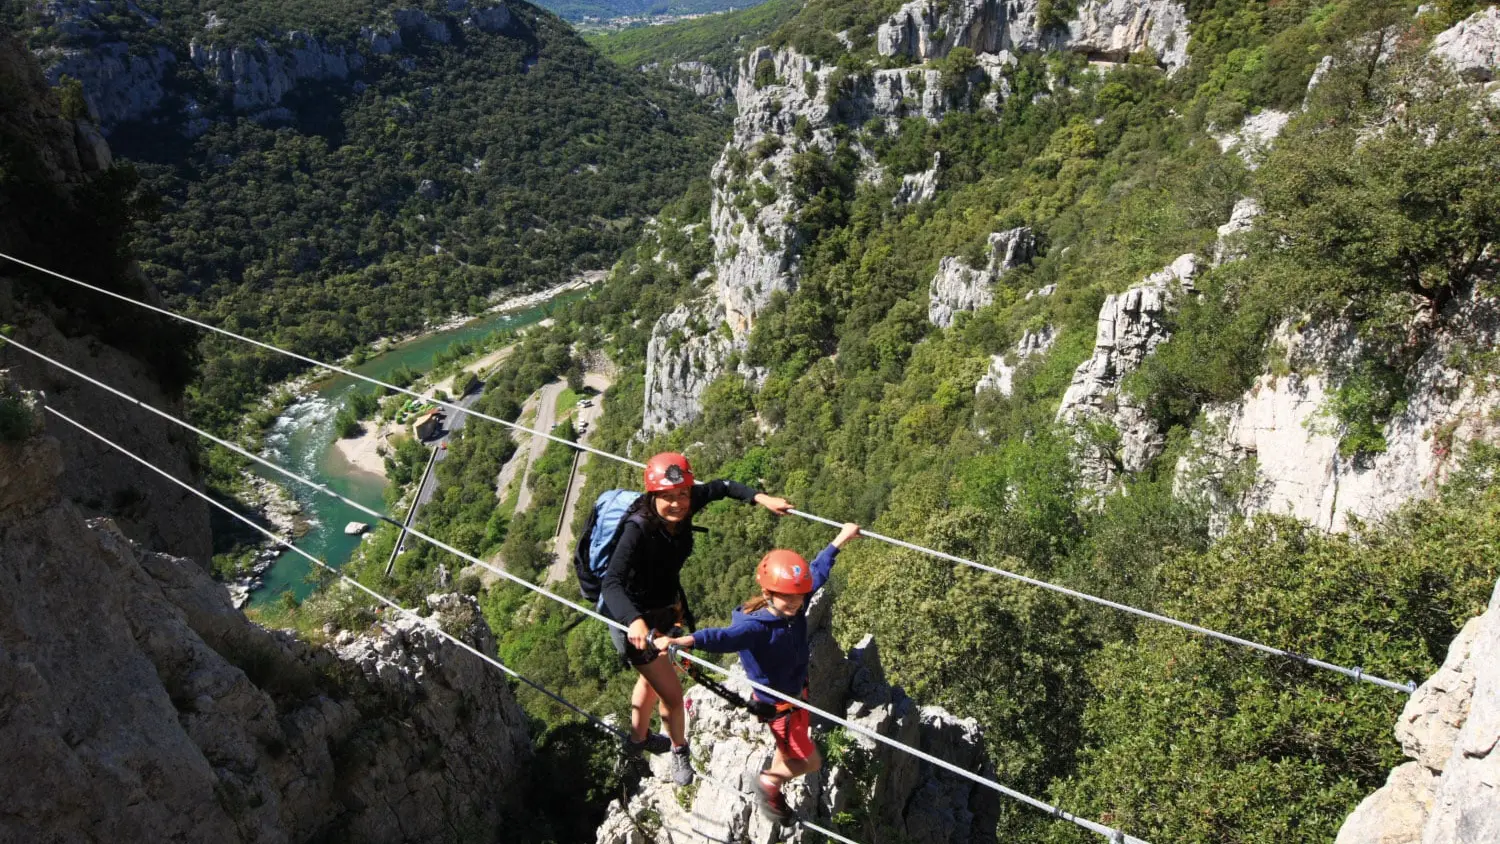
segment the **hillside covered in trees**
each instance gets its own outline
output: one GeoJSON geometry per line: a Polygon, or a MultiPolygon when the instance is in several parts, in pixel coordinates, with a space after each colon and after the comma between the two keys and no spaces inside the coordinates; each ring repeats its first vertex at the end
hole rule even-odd
{"type": "MultiPolygon", "coordinates": [[[[1459,627],[1484,607],[1498,575],[1493,382],[1493,245],[1500,237],[1500,140],[1489,70],[1452,50],[1455,25],[1494,6],[1462,0],[1423,7],[1395,0],[1040,3],[1001,28],[978,2],[934,3],[927,19],[889,4],[812,0],[738,64],[736,135],[683,199],[667,208],[595,297],[571,307],[507,377],[524,392],[562,371],[570,344],[603,345],[621,371],[592,444],[619,454],[684,449],[702,477],[732,477],[786,495],[806,510],[1401,681],[1430,675],[1459,627]],[[1322,460],[1345,486],[1331,508],[1304,507],[1273,443],[1293,459],[1322,460]],[[1162,23],[1121,44],[1100,20],[1118,7],[1162,23]],[[1285,397],[1294,412],[1252,430],[1255,403],[1285,397]]],[[[1202,842],[1332,841],[1343,819],[1402,756],[1390,733],[1404,696],[1286,661],[1246,653],[873,542],[851,548],[836,575],[835,625],[844,646],[875,632],[889,674],[918,700],[978,719],[1000,781],[1152,840],[1202,842]]],[[[516,588],[494,587],[483,598],[508,662],[589,709],[624,711],[627,684],[600,629],[516,588]]],[[[825,527],[726,506],[699,519],[709,529],[683,576],[703,623],[721,621],[751,592],[753,562],[773,545],[814,553],[829,537],[825,527]]],[[[1009,803],[997,829],[1001,841],[1086,841],[1088,834],[1009,803]]],[[[504,528],[481,530],[478,511],[433,522],[439,534],[493,548],[504,528]]],[[[497,465],[483,441],[508,435],[475,425],[462,446],[490,465],[466,474],[480,484],[497,465]]],[[[631,469],[594,469],[585,495],[638,482],[631,469]]],[[[433,563],[412,566],[388,586],[422,594],[433,563]]],[[[555,726],[571,717],[537,697],[527,705],[555,726]]],[[[869,818],[845,817],[849,834],[879,834],[869,818]]]]}
{"type": "MultiPolygon", "coordinates": [[[[721,141],[721,118],[684,94],[628,74],[602,59],[556,17],[523,3],[211,3],[167,0],[141,3],[6,4],[5,24],[27,35],[76,117],[91,114],[108,134],[123,178],[137,178],[134,253],[171,306],[323,360],[338,358],[371,341],[485,307],[491,293],[557,283],[578,270],[607,266],[663,202],[684,191],[689,173],[702,169],[721,141]]],[[[210,339],[204,343],[202,375],[191,396],[195,416],[218,427],[234,423],[259,398],[259,387],[289,374],[288,361],[210,339]]]]}

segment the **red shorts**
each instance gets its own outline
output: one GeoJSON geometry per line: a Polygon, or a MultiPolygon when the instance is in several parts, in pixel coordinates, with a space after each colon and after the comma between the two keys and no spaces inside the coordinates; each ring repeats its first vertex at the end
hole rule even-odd
{"type": "Polygon", "coordinates": [[[810,713],[805,709],[798,707],[787,714],[770,721],[768,725],[775,739],[776,747],[786,759],[801,761],[812,757],[818,752],[810,736],[810,713]]]}

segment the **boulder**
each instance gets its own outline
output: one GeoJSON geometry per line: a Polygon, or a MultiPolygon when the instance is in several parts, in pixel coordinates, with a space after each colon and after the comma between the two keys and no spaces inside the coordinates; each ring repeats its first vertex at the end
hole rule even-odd
{"type": "Polygon", "coordinates": [[[1500,70],[1500,7],[1491,5],[1434,37],[1432,53],[1446,62],[1465,81],[1480,83],[1493,81],[1500,70]]]}

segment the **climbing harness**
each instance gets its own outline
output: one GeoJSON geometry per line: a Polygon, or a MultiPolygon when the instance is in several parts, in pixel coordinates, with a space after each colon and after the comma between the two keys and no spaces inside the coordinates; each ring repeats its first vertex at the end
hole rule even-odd
{"type": "Polygon", "coordinates": [[[675,645],[670,645],[667,649],[668,655],[678,670],[690,677],[696,684],[702,686],[734,707],[745,710],[763,722],[768,723],[789,713],[795,708],[792,704],[778,701],[775,705],[760,700],[751,695],[748,700],[720,681],[707,675],[699,664],[683,659],[681,653],[682,649],[675,645]]]}

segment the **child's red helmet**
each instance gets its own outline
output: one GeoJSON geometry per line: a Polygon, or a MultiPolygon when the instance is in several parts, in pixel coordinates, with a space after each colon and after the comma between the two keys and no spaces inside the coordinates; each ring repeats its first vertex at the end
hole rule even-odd
{"type": "Polygon", "coordinates": [[[757,581],[763,589],[773,592],[788,594],[807,594],[813,592],[813,579],[810,568],[802,556],[791,550],[776,549],[765,555],[757,567],[757,581]]]}
{"type": "Polygon", "coordinates": [[[672,452],[665,452],[653,456],[648,462],[644,471],[644,484],[647,492],[657,492],[692,487],[695,481],[688,460],[683,454],[672,452]]]}

